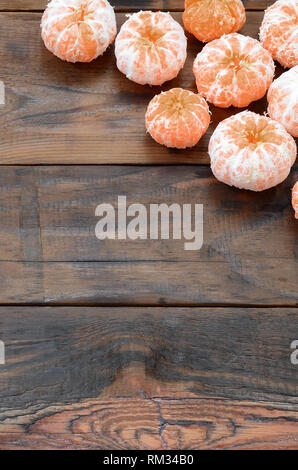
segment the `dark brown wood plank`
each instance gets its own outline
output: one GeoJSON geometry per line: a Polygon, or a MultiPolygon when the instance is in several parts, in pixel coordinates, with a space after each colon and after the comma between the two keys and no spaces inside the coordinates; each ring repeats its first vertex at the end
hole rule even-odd
{"type": "MultiPolygon", "coordinates": [[[[136,0],[132,2],[128,0],[112,0],[110,3],[115,7],[116,11],[133,11],[142,9],[143,10],[150,9],[155,10],[180,11],[184,9],[184,0],[136,0]]],[[[0,0],[0,10],[9,11],[13,11],[17,10],[22,11],[39,10],[43,10],[49,2],[49,0],[0,0]]],[[[244,0],[245,8],[248,10],[263,10],[273,3],[274,3],[274,0],[244,0]]]]}
{"type": "Polygon", "coordinates": [[[243,255],[239,263],[234,263],[234,258],[229,262],[222,260],[212,262],[152,262],[148,261],[138,262],[56,262],[50,263],[0,262],[0,303],[5,304],[98,305],[170,305],[174,306],[223,305],[286,305],[297,306],[297,265],[295,261],[277,257],[267,260],[265,258],[247,257],[243,255]]]}
{"type": "MultiPolygon", "coordinates": [[[[204,164],[209,161],[207,150],[210,136],[219,122],[239,110],[210,107],[212,114],[212,123],[207,133],[193,149],[185,151],[170,150],[157,144],[145,131],[144,118],[147,104],[154,95],[160,92],[161,88],[137,85],[124,77],[116,68],[113,46],[103,57],[89,64],[66,64],[47,51],[43,45],[40,36],[40,14],[1,13],[0,18],[0,38],[3,57],[0,78],[4,81],[6,88],[6,106],[0,107],[0,164],[101,164],[105,163],[160,164],[193,163],[204,164]]],[[[189,51],[187,63],[177,79],[165,84],[162,88],[164,90],[179,86],[196,91],[192,68],[193,60],[203,45],[192,37],[189,41],[189,51]]],[[[256,38],[262,18],[262,12],[248,12],[248,21],[241,32],[256,38]]],[[[266,111],[267,103],[265,98],[250,105],[250,109],[260,113],[266,111]]],[[[118,14],[118,26],[126,19],[125,14],[118,14]]],[[[181,13],[173,13],[174,17],[181,22],[181,13]]],[[[280,74],[281,68],[276,69],[280,74]]]]}
{"type": "Polygon", "coordinates": [[[102,448],[106,449],[163,448],[297,448],[298,429],[297,377],[296,368],[290,361],[291,342],[298,337],[298,309],[269,309],[115,308],[7,308],[0,308],[0,338],[6,343],[6,364],[1,366],[0,383],[0,448],[102,448]]]}
{"type": "Polygon", "coordinates": [[[292,187],[297,177],[296,169],[283,184],[260,194],[231,188],[217,181],[208,167],[132,167],[104,166],[62,167],[3,167],[0,176],[1,195],[0,200],[1,219],[0,232],[0,303],[34,303],[48,302],[69,303],[178,304],[263,304],[296,305],[298,296],[297,285],[297,238],[296,223],[290,200],[292,187]],[[151,240],[98,240],[95,235],[95,226],[99,219],[94,216],[97,204],[108,203],[116,207],[118,195],[127,195],[127,207],[132,203],[142,203],[150,214],[150,204],[204,204],[204,246],[199,251],[185,251],[183,240],[151,240]]]}
{"type": "Polygon", "coordinates": [[[1,213],[0,236],[0,261],[143,261],[181,261],[212,262],[224,261],[231,262],[234,256],[234,265],[241,264],[242,256],[267,260],[278,258],[290,263],[294,258],[297,247],[296,222],[291,204],[291,189],[298,177],[296,166],[285,182],[270,190],[259,193],[238,190],[216,181],[209,167],[185,166],[158,167],[120,166],[3,167],[0,173],[0,209],[1,213]],[[150,240],[148,231],[148,240],[98,240],[95,235],[95,226],[99,219],[94,215],[97,204],[108,203],[117,209],[117,195],[126,195],[127,207],[133,203],[142,203],[150,215],[150,204],[195,204],[204,204],[204,246],[199,251],[188,251],[184,249],[184,240],[150,240]]]}

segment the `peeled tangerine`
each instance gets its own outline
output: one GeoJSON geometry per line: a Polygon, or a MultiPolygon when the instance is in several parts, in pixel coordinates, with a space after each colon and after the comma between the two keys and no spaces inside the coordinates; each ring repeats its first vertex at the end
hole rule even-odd
{"type": "Polygon", "coordinates": [[[292,204],[295,212],[295,216],[298,220],[298,181],[297,181],[292,190],[292,204]]]}
{"type": "Polygon", "coordinates": [[[42,37],[47,48],[54,54],[61,59],[70,62],[89,62],[103,54],[108,47],[113,41],[117,33],[115,14],[113,9],[107,0],[52,0],[48,5],[43,15],[41,24],[42,32],[42,37]]]}
{"type": "Polygon", "coordinates": [[[238,31],[244,25],[246,18],[245,9],[241,0],[185,0],[185,10],[183,16],[183,20],[185,29],[194,35],[199,41],[208,42],[214,39],[219,38],[224,34],[227,34],[238,31]]]}
{"type": "Polygon", "coordinates": [[[298,64],[298,0],[279,0],[269,7],[265,12],[264,18],[260,30],[260,40],[262,44],[283,67],[290,68],[298,64]]]}
{"type": "Polygon", "coordinates": [[[163,92],[152,99],[148,106],[146,117],[146,128],[155,141],[168,147],[177,148],[181,149],[194,146],[206,131],[210,123],[209,107],[203,97],[190,91],[179,88],[175,88],[165,92],[163,92]]]}
{"type": "Polygon", "coordinates": [[[116,39],[115,50],[118,68],[123,73],[131,80],[139,84],[160,85],[166,81],[175,78],[184,64],[186,59],[187,54],[186,50],[187,42],[183,29],[168,13],[147,11],[145,12],[141,11],[130,16],[128,20],[124,23],[116,39]]]}
{"type": "Polygon", "coordinates": [[[257,100],[263,97],[272,82],[274,74],[274,63],[269,52],[265,50],[257,40],[235,33],[233,33],[222,37],[207,44],[197,56],[195,60],[193,70],[195,75],[198,90],[205,98],[216,106],[225,108],[230,106],[241,107],[246,107],[253,101],[257,100]]]}
{"type": "Polygon", "coordinates": [[[296,66],[284,73],[277,79],[272,84],[269,90],[267,97],[269,105],[268,108],[268,112],[270,117],[281,123],[292,136],[298,137],[298,66],[296,66]]]}
{"type": "Polygon", "coordinates": [[[209,151],[211,162],[211,168],[215,177],[226,184],[242,189],[246,189],[254,191],[261,191],[272,187],[282,182],[287,177],[296,158],[296,145],[294,140],[281,124],[269,118],[248,111],[244,111],[226,119],[220,123],[211,137],[209,145],[209,151]]]}

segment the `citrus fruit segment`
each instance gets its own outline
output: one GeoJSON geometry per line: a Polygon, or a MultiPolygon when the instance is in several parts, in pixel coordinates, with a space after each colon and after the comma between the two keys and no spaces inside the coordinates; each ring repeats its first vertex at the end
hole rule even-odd
{"type": "Polygon", "coordinates": [[[260,30],[260,40],[262,44],[282,66],[289,68],[298,65],[298,0],[278,0],[266,10],[260,30]]]}
{"type": "Polygon", "coordinates": [[[292,205],[295,212],[295,216],[297,220],[298,218],[298,181],[297,181],[292,190],[292,205]]]}
{"type": "Polygon", "coordinates": [[[43,40],[47,49],[61,59],[70,62],[89,62],[105,52],[107,48],[113,41],[116,35],[116,23],[115,14],[113,9],[107,0],[52,0],[48,5],[43,15],[41,25],[43,40]]]}
{"type": "Polygon", "coordinates": [[[182,149],[196,145],[199,140],[207,130],[210,123],[209,107],[203,97],[190,91],[179,88],[175,88],[155,96],[149,103],[146,115],[146,128],[155,141],[168,147],[182,149]]]}
{"type": "Polygon", "coordinates": [[[214,39],[219,38],[224,34],[228,34],[233,32],[237,32],[244,24],[246,20],[245,10],[241,0],[185,0],[185,10],[183,14],[183,21],[186,30],[194,35],[199,41],[208,42],[214,39]]]}
{"type": "Polygon", "coordinates": [[[293,138],[280,123],[269,118],[249,111],[244,111],[226,119],[219,124],[211,137],[209,145],[209,153],[211,161],[211,168],[214,175],[218,180],[235,187],[255,191],[261,191],[272,187],[280,183],[287,177],[296,158],[296,144],[293,138]]]}
{"type": "Polygon", "coordinates": [[[145,11],[141,11],[130,16],[128,20],[123,24],[119,33],[116,39],[115,48],[118,69],[123,73],[131,80],[139,84],[160,85],[166,81],[175,78],[183,66],[185,62],[187,54],[186,50],[187,42],[183,29],[171,16],[169,13],[145,11]]]}
{"type": "Polygon", "coordinates": [[[269,104],[268,109],[269,116],[281,123],[292,136],[298,137],[298,66],[296,66],[284,73],[277,79],[272,84],[269,89],[267,97],[269,104]]]}
{"type": "Polygon", "coordinates": [[[197,56],[195,60],[193,70],[196,78],[196,82],[198,90],[208,101],[219,107],[228,107],[232,105],[236,107],[246,107],[253,101],[257,100],[263,97],[272,82],[274,74],[274,63],[269,52],[265,50],[257,40],[233,32],[232,34],[226,35],[207,44],[197,56]]]}

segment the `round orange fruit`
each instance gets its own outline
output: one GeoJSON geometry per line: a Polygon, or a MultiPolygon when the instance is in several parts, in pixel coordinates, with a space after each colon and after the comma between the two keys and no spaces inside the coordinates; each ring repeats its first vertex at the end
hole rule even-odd
{"type": "Polygon", "coordinates": [[[216,106],[225,108],[230,106],[241,107],[246,107],[253,101],[257,100],[263,97],[272,82],[274,74],[274,62],[269,52],[263,48],[257,40],[237,33],[232,33],[210,42],[206,44],[195,60],[193,70],[196,78],[196,82],[198,90],[205,98],[216,106]]]}
{"type": "Polygon", "coordinates": [[[48,5],[43,15],[41,25],[43,40],[47,49],[61,59],[70,62],[89,62],[103,54],[108,47],[114,40],[117,31],[115,14],[113,9],[107,0],[52,0],[48,5]]]}
{"type": "Polygon", "coordinates": [[[207,130],[210,123],[209,107],[203,97],[190,91],[179,88],[175,88],[155,96],[149,103],[146,115],[146,128],[155,141],[168,147],[182,149],[196,145],[200,139],[207,130]]]}
{"type": "Polygon", "coordinates": [[[292,190],[292,205],[295,212],[295,216],[298,220],[298,181],[297,181],[292,190]]]}
{"type": "Polygon", "coordinates": [[[176,77],[183,66],[185,62],[187,54],[186,50],[187,42],[183,29],[178,22],[173,19],[169,13],[145,11],[141,11],[130,16],[128,20],[123,24],[119,33],[116,39],[115,48],[115,53],[117,60],[117,66],[120,71],[125,74],[127,78],[139,84],[160,85],[167,81],[176,77]]]}
{"type": "Polygon", "coordinates": [[[269,118],[252,112],[244,111],[226,119],[219,124],[211,137],[209,145],[209,151],[212,172],[218,180],[235,187],[255,191],[261,191],[272,187],[282,182],[287,177],[296,158],[296,144],[293,138],[280,123],[269,118]]]}
{"type": "Polygon", "coordinates": [[[269,89],[267,97],[269,105],[268,110],[269,116],[281,123],[292,136],[298,137],[298,66],[296,66],[285,72],[273,82],[269,89]]]}
{"type": "Polygon", "coordinates": [[[183,14],[183,21],[186,30],[194,35],[199,40],[203,42],[208,42],[214,39],[219,38],[223,35],[239,31],[246,21],[245,9],[241,0],[185,0],[185,10],[183,14]]]}
{"type": "Polygon", "coordinates": [[[284,67],[289,68],[298,65],[298,0],[278,0],[266,10],[260,30],[260,40],[264,48],[265,48],[272,54],[273,58],[279,62],[284,67]]]}

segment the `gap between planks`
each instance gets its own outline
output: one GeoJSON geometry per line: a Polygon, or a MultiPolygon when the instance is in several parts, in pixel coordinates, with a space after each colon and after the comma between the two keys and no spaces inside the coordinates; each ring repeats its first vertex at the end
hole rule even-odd
{"type": "MultiPolygon", "coordinates": [[[[126,13],[138,11],[141,9],[144,11],[149,10],[154,11],[177,12],[184,11],[184,0],[147,0],[143,2],[138,1],[134,2],[122,0],[111,0],[111,3],[116,13],[126,13]]],[[[5,0],[0,0],[0,11],[7,12],[21,13],[26,12],[43,12],[47,5],[49,0],[28,0],[24,6],[24,2],[17,0],[10,0],[10,7],[5,0]]],[[[276,0],[242,0],[246,11],[263,11],[271,5],[276,0]]]]}
{"type": "MultiPolygon", "coordinates": [[[[1,9],[0,7],[0,13],[18,13],[22,14],[35,13],[43,13],[45,9],[33,9],[29,10],[11,9],[1,9]]],[[[158,12],[156,11],[167,12],[180,13],[184,12],[184,8],[144,8],[143,11],[149,11],[158,12]]],[[[131,8],[127,9],[123,8],[116,8],[114,13],[134,13],[139,11],[141,9],[137,8],[131,8]]],[[[251,8],[247,8],[244,10],[252,12],[257,12],[264,11],[263,9],[251,8]]]]}
{"type": "Polygon", "coordinates": [[[173,309],[177,308],[186,309],[190,311],[199,309],[214,308],[223,310],[230,309],[262,309],[277,310],[285,308],[290,309],[298,309],[298,305],[288,304],[253,304],[213,303],[195,303],[188,305],[184,303],[170,304],[143,303],[145,304],[118,303],[62,303],[48,302],[46,303],[0,303],[0,308],[43,308],[47,309],[52,308],[74,308],[81,309],[82,307],[89,308],[100,308],[123,309],[127,308],[132,309],[148,308],[153,309],[173,309]]]}

